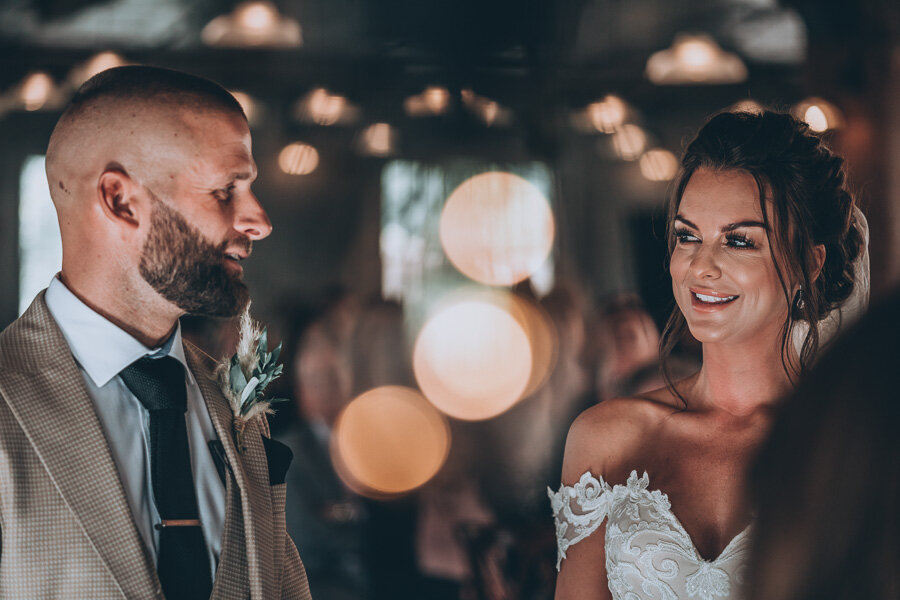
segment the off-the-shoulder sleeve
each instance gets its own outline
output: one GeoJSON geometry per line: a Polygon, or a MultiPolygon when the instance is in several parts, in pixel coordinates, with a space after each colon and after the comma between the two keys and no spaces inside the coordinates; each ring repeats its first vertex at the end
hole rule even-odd
{"type": "Polygon", "coordinates": [[[596,478],[589,472],[585,472],[574,486],[561,485],[559,491],[555,492],[548,487],[547,492],[550,499],[555,522],[558,547],[557,569],[558,571],[569,547],[590,536],[599,526],[607,516],[612,495],[610,486],[601,478],[596,478]]]}

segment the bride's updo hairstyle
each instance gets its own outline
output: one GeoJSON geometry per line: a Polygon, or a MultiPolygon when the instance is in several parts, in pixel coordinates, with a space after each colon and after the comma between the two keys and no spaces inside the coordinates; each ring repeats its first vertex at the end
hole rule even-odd
{"type": "MultiPolygon", "coordinates": [[[[717,171],[744,171],[755,179],[759,193],[759,201],[777,275],[790,310],[782,329],[782,361],[789,378],[806,371],[819,349],[819,332],[815,324],[849,297],[854,287],[854,262],[861,250],[861,235],[853,224],[854,198],[846,187],[843,159],[829,150],[818,135],[811,133],[807,125],[787,114],[766,111],[761,113],[737,112],[721,113],[710,119],[688,146],[681,161],[681,169],[668,202],[667,231],[668,253],[670,258],[676,243],[673,226],[684,192],[692,175],[701,168],[717,171]],[[792,325],[796,321],[807,321],[810,325],[798,357],[789,352],[792,325]],[[823,244],[826,252],[824,265],[816,278],[815,245],[823,244]],[[801,292],[795,296],[791,292],[799,285],[801,292]]],[[[686,320],[676,305],[663,332],[661,343],[665,378],[672,386],[666,360],[685,330],[686,320]]]]}

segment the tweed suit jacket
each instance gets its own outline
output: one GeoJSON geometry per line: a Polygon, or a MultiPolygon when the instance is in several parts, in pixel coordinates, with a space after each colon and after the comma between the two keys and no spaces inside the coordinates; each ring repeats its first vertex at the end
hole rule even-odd
{"type": "MultiPolygon", "coordinates": [[[[42,291],[24,314],[0,334],[0,599],[38,600],[56,598],[79,600],[163,599],[155,567],[134,522],[118,472],[82,376],[62,334],[48,310],[42,291]]],[[[306,574],[297,551],[285,529],[285,484],[270,485],[266,454],[261,435],[269,436],[265,423],[256,423],[246,433],[246,450],[239,454],[232,439],[231,409],[212,378],[213,361],[186,341],[186,357],[203,396],[226,458],[225,480],[226,500],[223,538],[211,599],[310,599],[306,574]]]]}

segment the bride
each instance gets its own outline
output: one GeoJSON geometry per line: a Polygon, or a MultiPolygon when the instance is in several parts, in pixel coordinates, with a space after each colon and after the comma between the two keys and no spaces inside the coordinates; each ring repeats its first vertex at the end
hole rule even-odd
{"type": "Polygon", "coordinates": [[[738,598],[753,512],[744,495],[745,471],[770,427],[774,407],[810,364],[820,345],[846,319],[865,307],[868,294],[867,227],[844,183],[843,160],[829,151],[806,125],[783,113],[722,113],[709,120],[686,150],[668,214],[669,265],[676,304],[663,338],[663,356],[669,353],[686,326],[702,346],[703,367],[695,375],[639,397],[607,400],[583,412],[569,431],[559,492],[549,492],[555,517],[559,551],[556,599],[698,599],[738,598]]]}

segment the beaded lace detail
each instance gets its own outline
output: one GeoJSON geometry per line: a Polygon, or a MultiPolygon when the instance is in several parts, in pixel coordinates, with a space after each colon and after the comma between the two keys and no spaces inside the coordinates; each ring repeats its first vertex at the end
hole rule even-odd
{"type": "Polygon", "coordinates": [[[649,479],[646,471],[641,478],[633,470],[626,483],[612,486],[587,471],[574,486],[561,486],[558,492],[548,489],[555,521],[558,545],[557,570],[571,546],[593,534],[604,520],[608,518],[605,541],[607,576],[614,600],[676,600],[680,598],[698,598],[702,600],[736,599],[742,582],[749,527],[738,534],[714,560],[706,560],[700,555],[688,533],[672,511],[667,495],[658,490],[648,491],[649,479]]]}

